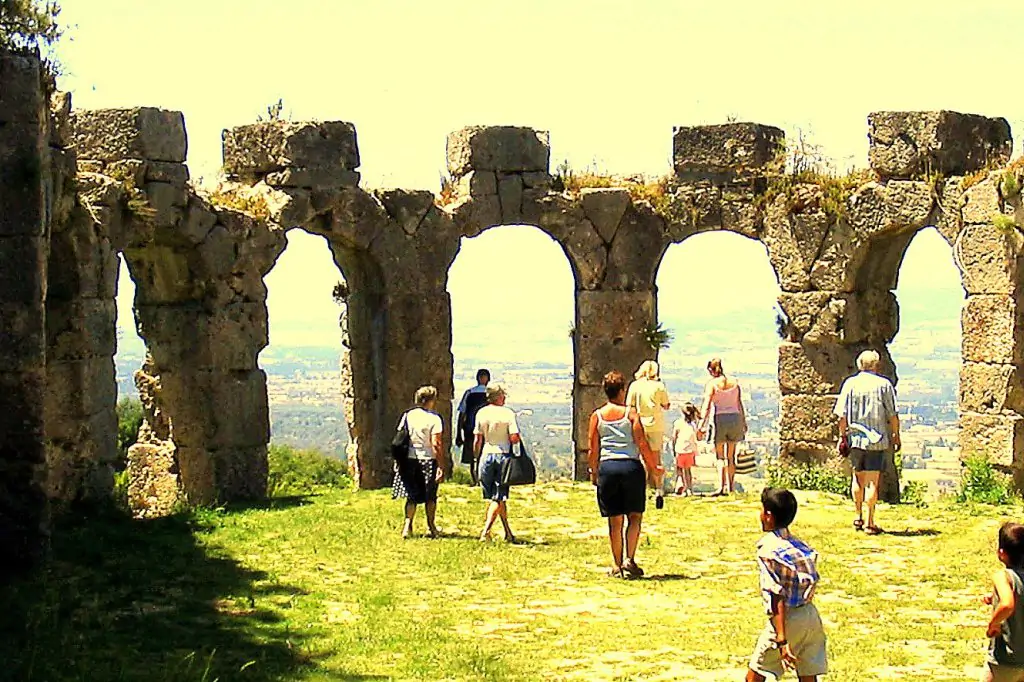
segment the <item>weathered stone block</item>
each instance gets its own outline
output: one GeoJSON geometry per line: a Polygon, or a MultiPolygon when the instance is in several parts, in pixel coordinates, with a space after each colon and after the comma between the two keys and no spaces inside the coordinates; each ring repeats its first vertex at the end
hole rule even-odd
{"type": "Polygon", "coordinates": [[[42,308],[37,306],[26,306],[22,304],[0,303],[0,366],[7,372],[35,369],[43,366],[45,362],[45,338],[42,308]]]}
{"type": "Polygon", "coordinates": [[[814,291],[796,293],[784,292],[779,295],[779,304],[786,319],[787,334],[791,341],[797,341],[805,335],[812,327],[818,317],[826,307],[833,296],[833,292],[823,292],[814,291]]]}
{"type": "Polygon", "coordinates": [[[267,312],[264,303],[234,303],[225,306],[212,315],[198,305],[166,306],[144,306],[139,309],[139,332],[146,340],[155,361],[159,367],[175,368],[185,366],[195,369],[210,369],[246,371],[255,369],[258,352],[268,344],[267,312]]]}
{"type": "Polygon", "coordinates": [[[127,457],[129,477],[128,496],[129,505],[134,515],[139,518],[150,518],[166,516],[172,513],[177,505],[179,494],[178,467],[175,448],[171,442],[137,443],[129,448],[127,457]]]}
{"type": "Polygon", "coordinates": [[[960,436],[961,458],[966,459],[973,457],[983,457],[1000,466],[1008,467],[1021,464],[1016,459],[1015,453],[1024,453],[1024,419],[1019,416],[979,414],[966,412],[960,415],[960,436]]]}
{"type": "Polygon", "coordinates": [[[620,223],[613,241],[608,250],[608,264],[604,279],[604,286],[609,289],[636,291],[654,287],[657,270],[669,242],[664,220],[642,204],[633,204],[626,211],[620,223]]]}
{"type": "Polygon", "coordinates": [[[462,235],[470,237],[478,235],[484,230],[492,226],[501,224],[501,207],[498,197],[495,193],[494,195],[468,196],[445,208],[445,211],[450,213],[454,222],[462,235]]]}
{"type": "Polygon", "coordinates": [[[0,53],[0,76],[4,85],[0,90],[0,124],[18,123],[45,123],[47,115],[47,104],[45,100],[40,63],[38,59],[6,52],[0,53]]]}
{"type": "Polygon", "coordinates": [[[342,187],[353,187],[358,186],[360,179],[360,172],[338,167],[323,167],[321,168],[287,168],[282,171],[269,173],[266,177],[267,185],[274,187],[289,187],[319,189],[342,187]]]}
{"type": "Polygon", "coordinates": [[[190,178],[188,168],[185,164],[179,163],[171,163],[159,161],[149,161],[145,166],[144,175],[140,184],[147,182],[156,182],[169,183],[180,186],[186,184],[190,178]]]}
{"type": "Polygon", "coordinates": [[[728,181],[761,175],[770,169],[771,164],[779,159],[784,151],[785,135],[781,129],[770,126],[753,123],[728,123],[730,124],[678,127],[673,129],[673,158],[676,175],[683,181],[720,178],[728,181]]]}
{"type": "Polygon", "coordinates": [[[796,394],[831,395],[838,393],[844,379],[853,373],[856,359],[848,348],[837,344],[812,344],[784,343],[779,346],[778,379],[781,392],[785,395],[796,394]]]}
{"type": "Polygon", "coordinates": [[[964,411],[983,413],[997,413],[1007,411],[1024,412],[1024,382],[1015,365],[966,362],[960,368],[960,409],[964,411]]]}
{"type": "MultiPolygon", "coordinates": [[[[607,398],[601,385],[584,385],[576,383],[573,388],[573,440],[576,449],[585,451],[589,449],[589,438],[588,431],[591,414],[599,407],[607,402],[607,398]]],[[[627,377],[632,376],[626,372],[627,377]]]]}
{"type": "Polygon", "coordinates": [[[827,442],[835,440],[837,436],[838,420],[833,413],[837,396],[784,395],[781,400],[780,413],[780,440],[827,442]]]}
{"type": "Polygon", "coordinates": [[[186,160],[187,144],[183,113],[147,107],[127,109],[81,110],[72,113],[76,151],[79,158],[106,161],[116,161],[131,158],[177,163],[182,163],[186,160]]]}
{"type": "Polygon", "coordinates": [[[1022,328],[1020,307],[1012,296],[983,294],[967,296],[962,312],[962,349],[963,359],[968,362],[980,362],[1002,364],[1016,364],[1021,362],[1024,357],[1022,350],[1022,328]]]}
{"type": "Polygon", "coordinates": [[[48,218],[43,174],[48,166],[43,128],[37,123],[4,123],[0,120],[0,238],[14,236],[42,236],[48,218]]]}
{"type": "Polygon", "coordinates": [[[107,300],[95,299],[82,299],[64,302],[47,302],[46,314],[47,362],[66,362],[100,356],[113,356],[116,349],[116,326],[117,312],[115,302],[112,298],[107,300]]]}
{"type": "Polygon", "coordinates": [[[782,440],[780,444],[780,457],[784,459],[789,458],[801,462],[810,462],[823,463],[837,457],[837,442],[817,442],[782,440]]]}
{"type": "Polygon", "coordinates": [[[991,173],[988,178],[971,186],[958,197],[960,205],[960,214],[964,224],[991,224],[994,216],[1002,213],[1002,201],[997,186],[1001,179],[1003,173],[991,173]]]}
{"type": "Polygon", "coordinates": [[[29,305],[42,303],[46,286],[45,280],[46,266],[46,245],[41,237],[0,237],[0,302],[20,303],[29,305]]]}
{"type": "Polygon", "coordinates": [[[1013,294],[1017,289],[1018,258],[1011,238],[989,222],[984,224],[966,225],[959,234],[957,242],[958,263],[961,269],[963,286],[969,294],[1013,294]]]}
{"type": "Polygon", "coordinates": [[[501,207],[503,224],[514,224],[522,221],[523,185],[521,176],[513,174],[499,177],[498,182],[498,196],[501,207]]]}
{"type": "Polygon", "coordinates": [[[49,363],[46,368],[47,383],[45,401],[47,421],[79,417],[87,417],[105,410],[113,411],[117,397],[116,375],[112,356],[79,359],[71,362],[57,362],[49,363]]]}
{"type": "Polygon", "coordinates": [[[471,196],[476,197],[497,194],[497,177],[495,172],[491,171],[478,171],[474,170],[468,172],[457,180],[456,187],[459,194],[465,196],[471,196]]]}
{"type": "Polygon", "coordinates": [[[389,216],[397,222],[408,235],[414,235],[425,217],[434,205],[434,195],[428,191],[412,191],[400,189],[376,190],[374,193],[383,205],[389,216]]]}
{"type": "Polygon", "coordinates": [[[454,177],[459,177],[472,170],[481,171],[495,171],[507,173],[526,172],[545,172],[549,171],[550,151],[549,133],[525,127],[503,126],[472,126],[450,133],[447,140],[447,162],[449,173],[454,177]]]}
{"type": "Polygon", "coordinates": [[[300,168],[311,177],[313,171],[326,174],[338,170],[356,170],[360,162],[355,126],[351,123],[339,121],[319,122],[289,122],[269,121],[233,128],[222,132],[224,170],[228,175],[248,178],[260,176],[289,168],[300,168]]]}
{"type": "Polygon", "coordinates": [[[1009,160],[1012,147],[1012,139],[1009,125],[1004,118],[993,118],[947,111],[926,112],[875,112],[868,115],[869,160],[872,168],[883,177],[910,178],[936,173],[947,175],[963,175],[991,165],[1001,165],[1009,160]]]}
{"type": "Polygon", "coordinates": [[[266,495],[268,470],[267,450],[265,445],[256,447],[219,449],[212,453],[216,475],[216,483],[219,500],[234,501],[260,499],[266,495]]]}
{"type": "Polygon", "coordinates": [[[886,183],[869,182],[856,189],[849,202],[848,221],[860,238],[867,239],[886,233],[919,229],[934,223],[936,215],[932,184],[924,181],[893,180],[886,183]]]}
{"type": "Polygon", "coordinates": [[[259,370],[230,372],[216,371],[161,372],[162,389],[161,398],[172,420],[174,442],[183,447],[203,449],[208,451],[217,449],[264,446],[269,442],[269,417],[265,374],[259,370]]]}
{"type": "Polygon", "coordinates": [[[609,244],[613,241],[619,224],[631,202],[630,195],[626,189],[618,188],[584,188],[581,192],[581,202],[586,215],[603,240],[609,244]]]}
{"type": "Polygon", "coordinates": [[[576,379],[579,383],[599,386],[605,374],[615,368],[629,377],[642,361],[655,358],[657,354],[646,342],[643,331],[655,321],[655,303],[653,291],[578,291],[577,296],[577,319],[574,340],[577,374],[576,379]]]}

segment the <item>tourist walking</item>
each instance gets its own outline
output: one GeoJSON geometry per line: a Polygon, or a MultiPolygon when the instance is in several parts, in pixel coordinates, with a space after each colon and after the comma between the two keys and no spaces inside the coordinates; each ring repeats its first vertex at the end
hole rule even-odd
{"type": "Polygon", "coordinates": [[[692,469],[695,465],[698,451],[698,442],[697,433],[699,413],[695,405],[687,402],[682,409],[682,417],[675,422],[671,438],[672,448],[675,456],[676,480],[675,495],[691,495],[693,491],[692,469]]]}
{"type": "Polygon", "coordinates": [[[992,606],[992,612],[985,633],[990,640],[985,668],[981,678],[982,682],[1024,682],[1024,525],[1012,522],[1005,522],[998,532],[997,558],[1003,566],[992,575],[992,591],[982,599],[985,604],[992,606]]]}
{"type": "Polygon", "coordinates": [[[814,682],[819,676],[827,673],[826,637],[820,616],[812,601],[820,578],[816,567],[817,552],[790,533],[789,527],[797,512],[797,500],[790,490],[766,488],[762,491],[760,521],[764,535],[757,545],[760,589],[768,622],[760,635],[750,660],[746,678],[747,682],[763,682],[768,675],[779,680],[787,669],[794,668],[800,682],[814,682]]]}
{"type": "Polygon", "coordinates": [[[438,531],[435,522],[439,483],[443,480],[446,466],[446,458],[442,445],[443,422],[435,410],[438,392],[434,386],[424,386],[417,390],[415,396],[415,407],[402,416],[399,429],[404,422],[409,434],[408,457],[396,460],[396,467],[393,490],[393,499],[405,498],[405,521],[402,533],[403,539],[411,536],[417,505],[424,504],[429,537],[437,537],[438,531]]]}
{"type": "Polygon", "coordinates": [[[589,425],[589,450],[588,463],[591,482],[597,487],[597,501],[601,516],[607,518],[613,565],[610,575],[623,578],[642,577],[644,573],[635,560],[646,502],[646,477],[643,461],[647,466],[647,471],[660,478],[664,470],[660,462],[660,455],[651,448],[636,410],[626,406],[626,379],[620,372],[611,371],[603,379],[603,386],[608,402],[593,413],[589,425]]]}
{"type": "Polygon", "coordinates": [[[858,373],[844,381],[834,411],[839,418],[839,435],[841,443],[845,443],[853,471],[851,487],[856,512],[855,529],[874,535],[884,532],[875,522],[875,509],[879,494],[879,482],[882,471],[895,469],[894,452],[901,448],[900,427],[894,386],[888,378],[880,375],[880,356],[876,351],[866,350],[857,357],[858,373]],[[863,508],[867,504],[867,519],[865,524],[863,508]]]}
{"type": "MultiPolygon", "coordinates": [[[[658,362],[649,360],[642,363],[635,374],[635,379],[629,386],[626,398],[626,406],[636,410],[651,450],[656,453],[660,463],[666,432],[664,413],[670,406],[669,395],[664,384],[660,379],[658,362]]],[[[658,491],[659,499],[662,492],[662,481],[660,476],[655,476],[652,471],[647,471],[647,483],[658,491]]]]}
{"type": "Polygon", "coordinates": [[[475,420],[477,412],[486,405],[486,389],[491,377],[489,370],[485,369],[479,369],[476,374],[477,385],[472,387],[464,392],[457,409],[457,425],[455,437],[455,445],[462,448],[460,462],[469,467],[472,483],[477,485],[477,463],[473,448],[475,420]]]}
{"type": "Polygon", "coordinates": [[[747,427],[741,388],[737,381],[725,373],[721,359],[713,358],[707,365],[707,370],[712,377],[706,384],[701,412],[701,423],[698,438],[702,439],[713,414],[713,436],[716,455],[716,463],[719,473],[719,490],[711,496],[726,495],[734,491],[736,467],[736,451],[738,443],[745,439],[747,427]]]}
{"type": "Polygon", "coordinates": [[[506,391],[499,383],[487,385],[485,396],[488,403],[477,412],[474,430],[474,453],[479,462],[478,479],[482,487],[484,499],[489,501],[480,541],[488,541],[492,527],[498,518],[502,523],[506,541],[514,543],[516,539],[509,525],[507,507],[510,487],[501,483],[502,464],[511,454],[512,446],[520,443],[520,433],[514,411],[505,406],[506,391]]]}

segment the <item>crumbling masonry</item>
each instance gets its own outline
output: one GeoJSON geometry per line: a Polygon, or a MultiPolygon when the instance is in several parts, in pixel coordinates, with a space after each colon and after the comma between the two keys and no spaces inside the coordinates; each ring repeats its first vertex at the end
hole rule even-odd
{"type": "Polygon", "coordinates": [[[948,112],[875,113],[869,119],[871,177],[847,190],[787,172],[779,162],[784,133],[769,126],[742,123],[680,128],[674,132],[674,174],[655,197],[630,186],[565,191],[550,173],[548,134],[521,127],[475,127],[456,131],[446,141],[453,190],[442,199],[428,191],[368,190],[359,187],[357,133],[349,122],[265,122],[224,131],[224,169],[231,182],[214,195],[200,194],[189,185],[183,115],[149,108],[72,112],[68,96],[46,97],[35,61],[3,54],[0,67],[0,543],[28,564],[44,544],[48,516],[75,502],[109,494],[116,448],[114,351],[118,256],[125,258],[136,286],[135,317],[151,357],[136,376],[147,416],[139,442],[129,451],[130,503],[139,516],[165,514],[181,497],[201,503],[260,497],[265,492],[269,420],[265,377],[257,357],[268,342],[265,277],[285,248],[285,230],[297,228],[325,237],[347,284],[347,308],[342,322],[344,411],[358,448],[353,467],[362,488],[391,483],[387,444],[396,419],[420,384],[437,385],[446,424],[453,392],[448,271],[464,238],[501,224],[534,224],[562,245],[576,281],[574,412],[577,475],[583,473],[586,417],[601,401],[600,379],[611,367],[629,371],[654,354],[643,334],[657,319],[656,271],[667,247],[702,231],[731,231],[763,243],[781,284],[784,340],[779,349],[782,448],[788,457],[821,459],[833,452],[837,428],[829,410],[860,349],[876,348],[895,372],[885,348],[898,331],[898,308],[893,292],[904,252],[917,230],[935,225],[952,247],[965,289],[960,402],[963,452],[986,454],[1024,483],[1024,324],[1020,266],[1023,247],[1022,165],[1008,165],[1012,141],[1006,121],[948,112]]]}

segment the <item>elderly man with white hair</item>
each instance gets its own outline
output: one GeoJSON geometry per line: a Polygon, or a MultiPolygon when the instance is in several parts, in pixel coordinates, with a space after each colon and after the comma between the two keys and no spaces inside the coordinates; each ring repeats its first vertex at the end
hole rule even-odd
{"type": "Polygon", "coordinates": [[[893,453],[901,447],[899,418],[897,413],[895,389],[891,381],[879,373],[881,363],[879,354],[871,349],[861,353],[857,359],[858,373],[844,381],[834,411],[839,418],[840,439],[848,446],[850,459],[853,470],[852,490],[857,516],[853,527],[875,536],[883,531],[875,523],[875,513],[881,472],[888,466],[893,466],[893,453]],[[867,502],[867,523],[864,522],[863,507],[867,502]]]}

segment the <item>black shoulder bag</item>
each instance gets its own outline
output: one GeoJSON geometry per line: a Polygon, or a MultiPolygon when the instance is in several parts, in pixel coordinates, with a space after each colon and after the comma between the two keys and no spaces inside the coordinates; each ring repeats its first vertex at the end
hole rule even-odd
{"type": "Polygon", "coordinates": [[[503,485],[511,486],[535,484],[536,480],[536,467],[528,455],[522,442],[519,442],[519,454],[515,454],[515,446],[513,445],[509,457],[502,460],[501,481],[503,485]]]}
{"type": "Polygon", "coordinates": [[[391,443],[391,455],[398,463],[408,459],[411,440],[407,422],[407,412],[402,415],[396,432],[391,443]]]}

